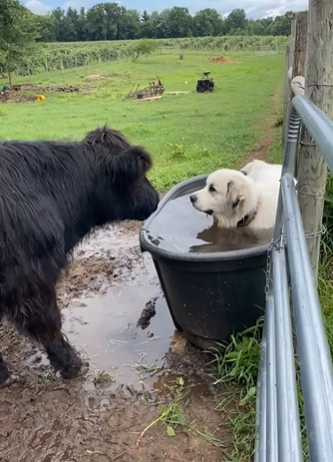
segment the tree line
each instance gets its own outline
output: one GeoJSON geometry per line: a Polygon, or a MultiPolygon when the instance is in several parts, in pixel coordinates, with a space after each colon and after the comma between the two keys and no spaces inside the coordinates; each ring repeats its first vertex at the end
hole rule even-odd
{"type": "MultiPolygon", "coordinates": [[[[66,12],[59,8],[52,11],[49,15],[41,16],[33,14],[22,5],[19,0],[1,0],[0,15],[0,74],[7,74],[9,83],[12,84],[12,74],[27,67],[29,59],[37,54],[37,42],[78,42],[108,40],[119,40],[143,38],[149,39],[160,38],[183,38],[190,41],[194,37],[210,36],[217,40],[227,38],[226,35],[241,35],[246,36],[271,35],[280,36],[289,34],[292,13],[280,17],[263,19],[254,21],[247,19],[244,10],[238,9],[232,11],[225,19],[215,9],[205,9],[192,16],[186,8],[176,7],[166,10],[149,14],[145,11],[141,14],[134,10],[129,10],[115,3],[107,3],[99,4],[87,10],[83,8],[79,11],[69,7],[66,12]]],[[[139,52],[147,52],[147,46],[150,50],[157,44],[152,41],[146,40],[133,45],[126,51],[129,56],[134,56],[139,52]]],[[[98,59],[103,61],[113,59],[115,50],[103,49],[98,52],[98,59]]],[[[82,54],[80,50],[72,56],[76,66],[86,61],[87,53],[82,54]]],[[[49,58],[45,64],[45,68],[49,68],[49,58]]]]}
{"type": "Polygon", "coordinates": [[[66,11],[58,7],[46,16],[34,16],[39,30],[39,40],[46,42],[64,42],[110,40],[120,40],[144,38],[168,38],[214,36],[231,35],[271,35],[276,36],[289,35],[291,21],[293,14],[289,12],[282,16],[255,20],[247,19],[244,9],[235,9],[225,18],[214,9],[208,8],[191,15],[187,8],[175,7],[158,12],[149,13],[145,10],[142,14],[135,10],[127,9],[115,3],[100,3],[89,9],[82,8],[78,10],[70,7],[66,11]]]}

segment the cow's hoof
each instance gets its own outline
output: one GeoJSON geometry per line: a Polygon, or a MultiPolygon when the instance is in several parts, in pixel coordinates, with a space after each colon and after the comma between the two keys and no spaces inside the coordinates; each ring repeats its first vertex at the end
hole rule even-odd
{"type": "Polygon", "coordinates": [[[1,375],[0,380],[0,389],[3,388],[11,386],[13,384],[18,382],[19,380],[19,376],[15,375],[10,375],[8,371],[8,373],[6,379],[3,379],[3,377],[5,376],[1,375]]]}
{"type": "Polygon", "coordinates": [[[73,364],[72,365],[60,370],[60,374],[63,379],[73,379],[82,376],[86,374],[89,368],[89,363],[87,362],[82,362],[80,359],[73,364]]]}

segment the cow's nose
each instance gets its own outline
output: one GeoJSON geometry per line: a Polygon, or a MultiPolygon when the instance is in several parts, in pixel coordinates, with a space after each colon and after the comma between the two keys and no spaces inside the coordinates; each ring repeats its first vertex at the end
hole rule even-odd
{"type": "Polygon", "coordinates": [[[195,195],[191,195],[190,198],[191,203],[194,204],[197,202],[197,196],[195,195]]]}

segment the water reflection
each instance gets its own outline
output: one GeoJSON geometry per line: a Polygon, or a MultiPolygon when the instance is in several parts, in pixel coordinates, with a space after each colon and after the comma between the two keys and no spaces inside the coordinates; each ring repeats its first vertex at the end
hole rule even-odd
{"type": "Polygon", "coordinates": [[[189,193],[170,201],[166,203],[160,213],[156,215],[149,225],[149,240],[154,244],[168,251],[204,253],[211,252],[239,250],[263,245],[269,242],[272,238],[272,229],[256,230],[246,227],[242,227],[235,229],[222,229],[218,227],[212,216],[209,216],[194,209],[189,199],[189,193]]]}

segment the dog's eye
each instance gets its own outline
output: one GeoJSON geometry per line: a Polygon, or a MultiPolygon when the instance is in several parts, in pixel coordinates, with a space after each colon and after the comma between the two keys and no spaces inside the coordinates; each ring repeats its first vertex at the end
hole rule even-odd
{"type": "Polygon", "coordinates": [[[209,187],[209,192],[213,193],[217,191],[216,190],[215,187],[211,184],[209,187]]]}
{"type": "Polygon", "coordinates": [[[233,209],[237,207],[239,205],[240,201],[240,200],[238,197],[234,203],[233,201],[232,207],[233,209]]]}

